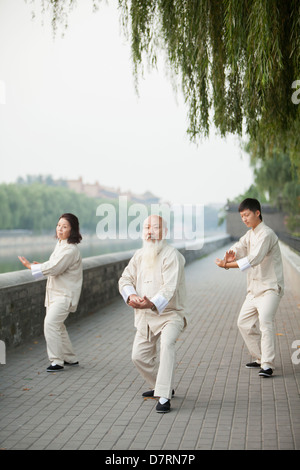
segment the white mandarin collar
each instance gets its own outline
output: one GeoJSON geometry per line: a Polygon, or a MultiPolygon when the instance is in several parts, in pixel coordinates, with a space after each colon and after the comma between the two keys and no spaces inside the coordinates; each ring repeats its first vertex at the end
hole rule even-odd
{"type": "Polygon", "coordinates": [[[263,221],[261,222],[257,225],[253,231],[255,234],[256,235],[258,234],[261,229],[263,229],[263,228],[265,225],[263,221]]]}
{"type": "Polygon", "coordinates": [[[58,243],[60,247],[61,246],[67,245],[68,241],[66,238],[66,240],[62,240],[58,239],[58,243]]]}

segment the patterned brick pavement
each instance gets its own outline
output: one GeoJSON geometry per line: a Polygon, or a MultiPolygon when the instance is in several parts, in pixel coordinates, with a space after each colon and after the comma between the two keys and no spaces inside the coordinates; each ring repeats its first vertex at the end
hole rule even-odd
{"type": "Polygon", "coordinates": [[[141,394],[147,387],[131,363],[131,349],[134,333],[132,312],[119,298],[98,312],[83,319],[69,323],[68,330],[80,360],[80,367],[70,367],[59,373],[50,374],[45,371],[48,364],[44,338],[40,337],[28,344],[8,351],[6,365],[0,365],[0,448],[12,450],[116,450],[179,451],[184,452],[204,449],[247,450],[300,450],[300,364],[294,364],[291,359],[293,352],[297,360],[300,356],[292,346],[293,342],[300,339],[300,306],[287,287],[277,315],[277,354],[275,375],[268,379],[260,378],[257,371],[246,369],[245,364],[250,359],[236,326],[237,316],[245,295],[246,282],[245,275],[237,270],[226,271],[215,267],[214,260],[223,250],[191,263],[186,268],[188,295],[189,326],[178,339],[176,379],[176,392],[170,413],[162,415],[155,412],[155,400],[143,400],[141,394]]]}

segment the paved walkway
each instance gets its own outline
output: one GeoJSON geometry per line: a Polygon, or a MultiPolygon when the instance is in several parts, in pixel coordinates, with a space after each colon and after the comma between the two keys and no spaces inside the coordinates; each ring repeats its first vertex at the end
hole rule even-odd
{"type": "Polygon", "coordinates": [[[205,449],[258,449],[285,450],[300,449],[300,364],[293,364],[292,354],[299,358],[291,343],[300,339],[300,308],[287,287],[277,315],[277,367],[273,378],[259,378],[257,371],[243,367],[250,359],[236,327],[237,316],[245,295],[245,275],[237,270],[226,271],[215,267],[214,260],[223,250],[186,266],[190,324],[178,341],[176,380],[176,394],[172,402],[172,411],[164,416],[155,412],[155,400],[142,400],[141,394],[147,387],[131,363],[131,349],[134,333],[132,313],[120,297],[97,313],[69,325],[68,330],[80,359],[80,367],[66,368],[62,373],[50,374],[45,372],[47,361],[44,337],[9,352],[6,365],[0,365],[0,449],[60,450],[93,450],[104,449],[108,451],[124,450],[131,451],[138,450],[159,451],[187,451],[205,449]]]}

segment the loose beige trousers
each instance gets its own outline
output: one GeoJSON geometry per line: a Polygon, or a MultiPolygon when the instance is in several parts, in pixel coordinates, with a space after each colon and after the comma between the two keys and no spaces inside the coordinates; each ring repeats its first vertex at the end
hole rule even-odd
{"type": "Polygon", "coordinates": [[[69,302],[67,298],[59,297],[48,306],[46,310],[46,316],[44,322],[44,333],[47,345],[47,351],[50,362],[58,365],[63,366],[65,361],[72,363],[77,361],[71,342],[64,323],[69,314],[69,302]]]}
{"type": "Polygon", "coordinates": [[[270,290],[258,297],[248,294],[241,309],[237,324],[243,338],[250,353],[256,361],[260,363],[262,368],[269,368],[274,369],[275,351],[275,316],[281,297],[276,293],[270,290]]]}
{"type": "Polygon", "coordinates": [[[176,362],[176,352],[175,348],[176,342],[184,326],[184,319],[167,322],[159,333],[154,336],[149,330],[147,339],[137,330],[134,341],[132,351],[132,360],[141,375],[154,391],[155,396],[171,399],[173,386],[174,373],[176,362]],[[157,356],[157,343],[160,337],[160,360],[158,365],[156,360],[157,356]]]}

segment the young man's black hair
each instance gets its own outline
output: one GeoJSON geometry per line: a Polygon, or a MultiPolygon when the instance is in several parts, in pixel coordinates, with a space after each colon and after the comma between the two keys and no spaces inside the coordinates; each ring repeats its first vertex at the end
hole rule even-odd
{"type": "Polygon", "coordinates": [[[260,211],[260,218],[262,221],[261,207],[260,203],[257,199],[251,198],[247,198],[241,202],[239,206],[239,212],[241,212],[248,209],[249,210],[255,213],[257,210],[260,211]]]}

